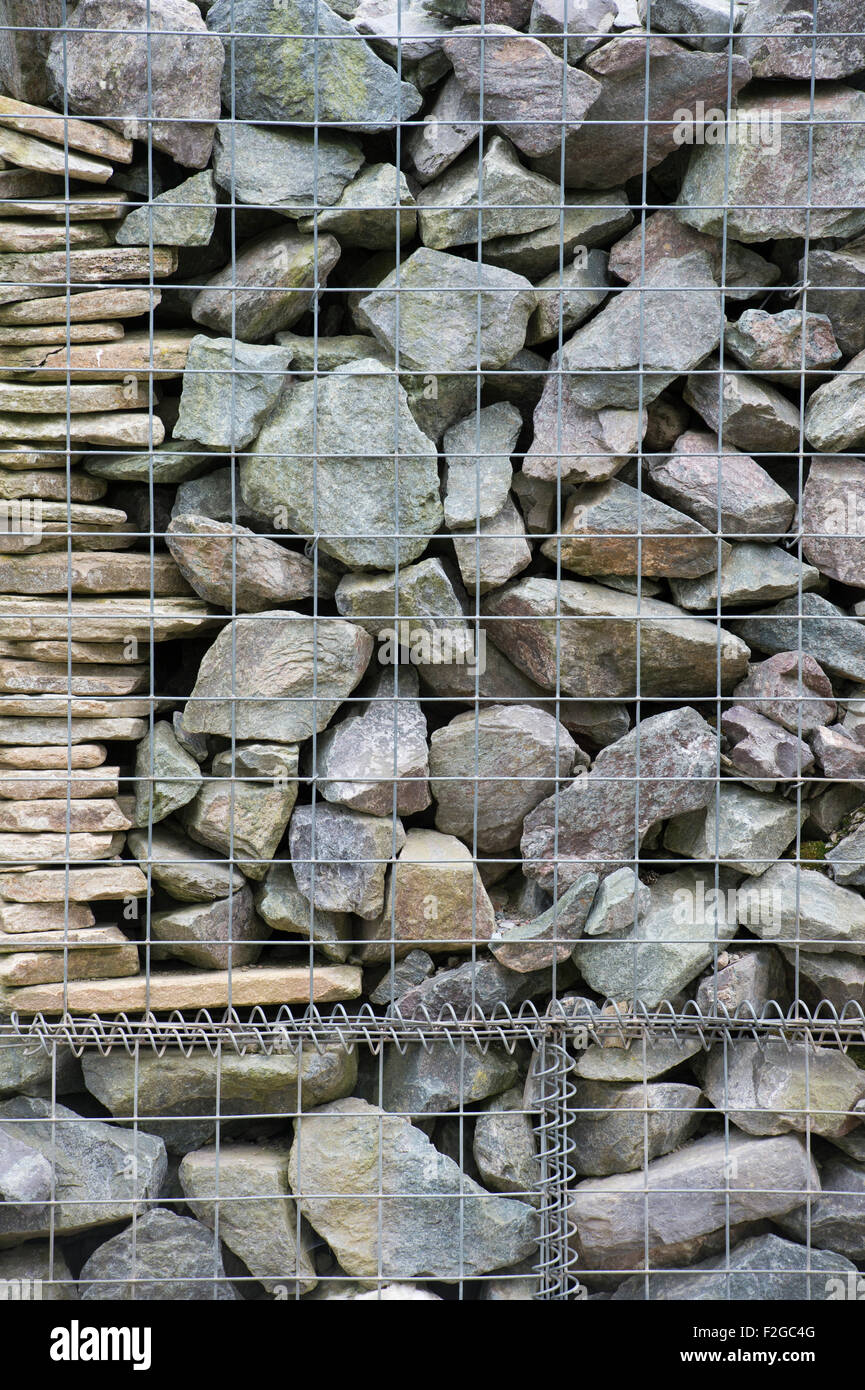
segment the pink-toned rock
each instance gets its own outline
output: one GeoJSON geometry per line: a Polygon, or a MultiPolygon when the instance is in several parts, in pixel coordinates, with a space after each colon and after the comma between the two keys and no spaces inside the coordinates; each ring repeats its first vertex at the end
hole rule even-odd
{"type": "Polygon", "coordinates": [[[865,779],[865,746],[857,741],[838,727],[816,729],[810,737],[810,742],[818,763],[827,778],[842,780],[850,780],[865,779]]]}
{"type": "Polygon", "coordinates": [[[721,716],[721,729],[731,745],[729,755],[732,765],[749,777],[763,777],[777,779],[799,778],[813,766],[814,758],[807,744],[775,723],[750,709],[737,705],[728,710],[721,716]]]}
{"type": "Polygon", "coordinates": [[[807,734],[833,721],[837,710],[831,682],[817,661],[809,654],[792,651],[779,653],[751,667],[748,676],[732,691],[737,704],[753,711],[795,733],[807,734]]]}
{"type": "Polygon", "coordinates": [[[725,535],[745,534],[777,538],[788,530],[795,510],[795,502],[752,457],[733,448],[726,441],[720,453],[717,435],[704,430],[689,430],[678,438],[669,456],[648,462],[651,486],[664,500],[688,513],[712,530],[717,530],[720,510],[720,530],[725,535]]]}

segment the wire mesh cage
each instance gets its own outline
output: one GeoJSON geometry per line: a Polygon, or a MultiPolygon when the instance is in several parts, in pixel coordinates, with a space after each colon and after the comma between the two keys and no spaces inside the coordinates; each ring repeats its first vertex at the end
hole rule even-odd
{"type": "Polygon", "coordinates": [[[260,0],[0,0],[0,1298],[43,1300],[833,1301],[858,1298],[865,1259],[865,635],[865,424],[861,386],[865,365],[865,31],[851,0],[260,0]]]}

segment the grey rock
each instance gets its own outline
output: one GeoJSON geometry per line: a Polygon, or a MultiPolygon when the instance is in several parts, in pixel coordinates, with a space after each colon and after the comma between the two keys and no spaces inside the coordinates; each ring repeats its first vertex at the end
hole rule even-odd
{"type": "Polygon", "coordinates": [[[526,817],[521,845],[525,873],[548,890],[556,880],[560,888],[574,881],[581,872],[607,873],[634,859],[638,845],[658,821],[707,806],[713,797],[717,762],[716,734],[693,708],[686,707],[648,717],[626,736],[600,751],[590,772],[545,801],[526,817]],[[637,755],[639,759],[639,805],[636,785],[637,755]]]}
{"type": "Polygon", "coordinates": [[[84,1118],[54,1101],[19,1096],[0,1104],[0,1132],[5,1138],[25,1143],[34,1156],[28,1162],[53,1176],[52,1205],[20,1208],[10,1204],[0,1209],[0,1247],[51,1234],[62,1236],[129,1219],[139,1203],[155,1198],[161,1187],[166,1167],[165,1147],[159,1139],[140,1133],[134,1136],[98,1120],[84,1118]]]}
{"type": "Polygon", "coordinates": [[[315,238],[291,228],[265,232],[240,248],[230,264],[209,278],[192,302],[190,313],[194,322],[253,343],[269,338],[279,330],[289,328],[312,306],[340,255],[340,244],[327,233],[315,238]]]}
{"type": "Polygon", "coordinates": [[[733,444],[738,448],[755,452],[782,453],[799,452],[802,429],[799,410],[773,386],[747,373],[729,370],[721,372],[718,358],[710,358],[703,363],[700,371],[689,376],[683,394],[686,401],[715,432],[720,431],[725,445],[733,444]],[[719,396],[723,396],[723,408],[719,410],[719,396]]]}
{"type": "Polygon", "coordinates": [[[624,593],[593,583],[531,577],[511,584],[485,597],[481,604],[482,624],[490,640],[540,685],[549,690],[560,688],[562,694],[580,699],[609,696],[633,699],[635,694],[665,696],[715,694],[719,672],[719,639],[721,689],[728,689],[745,674],[748,648],[726,631],[703,619],[688,619],[676,605],[624,593]],[[641,640],[640,690],[637,686],[636,626],[639,611],[641,640]]]}
{"type": "MultiPolygon", "coordinates": [[[[801,495],[802,554],[826,576],[852,586],[865,586],[865,541],[859,537],[861,508],[865,502],[865,493],[859,460],[842,456],[812,458],[809,474],[801,495]]],[[[819,393],[815,391],[812,402],[819,393]]]]}
{"type": "Polygon", "coordinates": [[[166,1300],[175,1301],[236,1301],[238,1296],[225,1274],[218,1238],[202,1223],[158,1207],[138,1215],[132,1226],[99,1246],[86,1262],[80,1273],[81,1300],[98,1301],[166,1300]]]}
{"type": "Polygon", "coordinates": [[[722,895],[707,903],[700,890],[705,888],[705,874],[702,870],[682,869],[659,878],[652,887],[649,909],[638,923],[614,939],[580,940],[575,946],[572,959],[591,989],[611,1000],[637,999],[649,1009],[672,997],[691,982],[712,959],[717,949],[725,947],[737,932],[736,910],[722,895]]]}
{"type": "Polygon", "coordinates": [[[820,1167],[821,1193],[817,1198],[779,1219],[778,1224],[785,1234],[802,1243],[856,1261],[865,1260],[865,1166],[841,1155],[834,1155],[820,1167]]]}
{"type": "Polygon", "coordinates": [[[290,823],[289,838],[293,868],[298,889],[316,908],[332,912],[353,912],[365,919],[375,919],[383,910],[386,867],[404,846],[406,838],[400,821],[380,818],[319,802],[314,806],[299,806],[295,810],[290,823]]]}
{"type": "Polygon", "coordinates": [[[739,911],[740,920],[756,935],[767,941],[782,943],[800,942],[807,951],[822,954],[842,951],[865,956],[865,903],[859,894],[833,882],[820,872],[802,868],[790,861],[779,861],[762,876],[759,884],[761,912],[754,912],[752,904],[743,903],[739,911]]]}
{"type": "Polygon", "coordinates": [[[230,338],[212,338],[197,334],[191,341],[184,374],[178,419],[174,428],[176,438],[197,441],[211,448],[242,450],[253,440],[265,422],[288,381],[286,374],[291,358],[291,351],[283,347],[252,345],[230,338]]]}
{"type": "Polygon", "coordinates": [[[359,626],[336,619],[313,618],[286,610],[268,610],[249,619],[241,617],[224,628],[202,659],[192,696],[183,715],[188,730],[244,739],[266,738],[294,744],[326,726],[343,699],[352,691],[361,678],[371,655],[372,640],[359,626]]]}
{"type": "Polygon", "coordinates": [[[725,298],[735,301],[746,300],[765,293],[765,289],[779,280],[781,273],[779,266],[747,247],[730,239],[699,232],[678,219],[673,209],[661,208],[639,222],[612,249],[610,255],[610,269],[629,284],[640,279],[664,258],[679,258],[691,252],[702,251],[708,255],[716,281],[722,282],[725,298]]]}
{"type": "Polygon", "coordinates": [[[512,477],[511,457],[522,427],[522,416],[517,408],[504,401],[485,407],[460,421],[445,432],[444,449],[447,466],[444,523],[451,529],[473,528],[476,522],[490,520],[498,514],[507,501],[512,477]]]}
{"type": "Polygon", "coordinates": [[[69,1047],[60,1046],[53,1048],[10,1046],[0,1049],[0,1100],[17,1094],[34,1095],[50,1095],[55,1087],[54,1079],[56,1074],[56,1094],[80,1090],[80,1069],[77,1060],[69,1047]]]}
{"type": "Polygon", "coordinates": [[[578,403],[589,408],[615,407],[628,410],[651,402],[680,375],[690,371],[719,345],[722,319],[721,300],[707,255],[697,251],[678,259],[662,259],[646,276],[638,294],[626,289],[614,296],[591,322],[578,330],[562,349],[562,367],[572,374],[571,391],[578,403]]]}
{"type": "Polygon", "coordinates": [[[434,973],[435,965],[433,958],[424,950],[412,950],[383,975],[377,986],[369,994],[370,1003],[379,1006],[399,1006],[402,1012],[402,1002],[406,995],[426,980],[434,973]]]}
{"type": "Polygon", "coordinates": [[[721,730],[729,745],[728,753],[732,766],[747,777],[783,779],[801,778],[814,764],[813,756],[807,744],[772,721],[748,708],[734,704],[721,715],[721,730]]]}
{"type": "Polygon", "coordinates": [[[539,1203],[537,1188],[540,1177],[540,1167],[535,1136],[530,1115],[524,1111],[521,1088],[515,1087],[493,1098],[476,1120],[473,1141],[473,1157],[484,1185],[494,1191],[518,1195],[536,1207],[539,1203]]]}
{"type": "Polygon", "coordinates": [[[83,465],[86,472],[92,476],[125,482],[150,482],[151,476],[155,484],[183,483],[187,479],[195,478],[210,469],[212,460],[208,453],[197,451],[188,441],[168,440],[158,450],[109,457],[91,456],[85,459],[83,465]]]}
{"type": "MultiPolygon", "coordinates": [[[[807,268],[807,308],[816,313],[825,314],[830,320],[836,341],[843,355],[849,357],[861,352],[865,345],[865,323],[861,314],[861,292],[865,284],[865,259],[863,243],[859,240],[834,249],[817,245],[810,250],[807,268]]],[[[805,276],[805,263],[800,262],[800,275],[805,276]]]]}
{"type": "MultiPolygon", "coordinates": [[[[490,263],[535,278],[552,273],[586,250],[605,244],[632,225],[633,217],[624,188],[611,188],[601,192],[565,190],[564,197],[558,199],[560,212],[555,222],[534,232],[498,237],[484,244],[484,259],[490,263]]],[[[546,171],[555,181],[559,181],[559,166],[546,171]]]]}
{"type": "Polygon", "coordinates": [[[607,1047],[594,1043],[576,1056],[575,1071],[577,1076],[593,1081],[618,1082],[646,1082],[678,1067],[701,1050],[701,1042],[697,1039],[681,1036],[674,1040],[661,1038],[607,1047]]]}
{"type": "Polygon", "coordinates": [[[836,716],[837,707],[833,697],[832,685],[817,661],[804,651],[780,652],[764,661],[752,665],[745,680],[735,687],[733,694],[737,704],[752,710],[798,734],[806,735],[823,725],[832,723],[836,716]]]}
{"type": "Polygon", "coordinates": [[[713,1105],[728,1112],[733,1125],[752,1135],[777,1135],[794,1131],[829,1137],[842,1135],[860,1123],[862,1116],[860,1103],[865,1097],[865,1072],[840,1050],[772,1038],[756,1040],[743,1037],[709,1049],[703,1071],[703,1089],[713,1105]]]}
{"type": "Polygon", "coordinates": [[[734,1132],[727,1136],[708,1136],[647,1165],[643,1171],[582,1181],[572,1191],[570,1214],[575,1223],[582,1268],[594,1270],[636,1270],[648,1268],[679,1267],[723,1248],[728,1227],[734,1241],[747,1234],[755,1222],[780,1216],[800,1204],[800,1193],[807,1187],[819,1192],[818,1172],[799,1136],[755,1139],[734,1132]]]}
{"type": "Polygon", "coordinates": [[[711,583],[710,571],[731,556],[731,547],[724,541],[718,541],[697,521],[619,479],[581,486],[569,498],[559,537],[545,541],[540,549],[555,564],[560,554],[562,566],[588,576],[640,574],[647,577],[671,577],[676,600],[681,603],[680,592],[711,583]]]}
{"type": "Polygon", "coordinates": [[[576,64],[579,59],[600,45],[610,31],[617,12],[616,0],[533,0],[528,31],[539,38],[559,57],[565,57],[570,64],[576,64]],[[565,52],[565,38],[568,46],[565,52]]]}
{"type": "Polygon", "coordinates": [[[312,231],[316,224],[320,232],[327,232],[337,236],[343,245],[356,246],[372,250],[388,249],[415,236],[418,222],[414,199],[404,174],[391,164],[365,165],[345,188],[338,200],[315,216],[304,219],[299,225],[302,231],[312,231]]]}
{"type": "Polygon", "coordinates": [[[670,456],[648,460],[651,485],[665,500],[693,516],[704,525],[727,536],[742,534],[776,539],[788,530],[795,510],[795,502],[754,459],[731,448],[726,440],[721,451],[716,436],[705,431],[689,430],[677,438],[670,456]]]}
{"type": "Polygon", "coordinates": [[[686,611],[715,611],[720,597],[721,609],[737,606],[755,607],[768,602],[773,602],[815,587],[822,581],[819,570],[810,565],[801,563],[796,556],[781,548],[754,542],[741,542],[733,545],[725,554],[718,571],[692,579],[670,578],[670,586],[675,600],[686,611]]]}
{"type": "Polygon", "coordinates": [[[194,1217],[212,1231],[218,1223],[218,1238],[241,1259],[250,1273],[272,1294],[288,1284],[295,1296],[311,1291],[316,1285],[315,1269],[303,1229],[298,1240],[298,1217],[288,1189],[288,1147],[240,1143],[202,1149],[186,1154],[180,1165],[180,1183],[194,1217]]]}
{"type": "Polygon", "coordinates": [[[22,1138],[6,1130],[0,1130],[0,1199],[12,1208],[12,1217],[24,1221],[47,1215],[45,1209],[52,1196],[52,1167],[47,1158],[26,1142],[26,1128],[22,1128],[22,1138]]]}
{"type": "Polygon", "coordinates": [[[826,860],[831,864],[833,877],[838,884],[860,887],[865,886],[865,825],[859,824],[850,833],[846,834],[830,849],[826,853],[826,860]]]}
{"type": "Polygon", "coordinates": [[[406,130],[403,139],[403,149],[410,160],[418,180],[423,184],[429,183],[450,166],[477,137],[479,118],[479,99],[467,92],[452,74],[439,89],[429,113],[406,130]]]}
{"type": "Polygon", "coordinates": [[[865,437],[865,413],[861,404],[863,375],[865,377],[865,353],[861,353],[847,363],[844,370],[816,389],[810,398],[805,412],[804,429],[807,439],[818,449],[831,454],[861,443],[865,437]]]}
{"type": "Polygon", "coordinates": [[[865,138],[861,125],[865,104],[865,94],[838,84],[830,89],[817,86],[812,107],[809,91],[801,87],[789,90],[757,84],[741,95],[735,110],[730,113],[726,140],[694,147],[678,199],[682,219],[695,228],[749,243],[779,238],[853,236],[865,229],[862,192],[865,187],[865,138]]]}
{"type": "Polygon", "coordinates": [[[498,513],[488,520],[479,522],[474,533],[454,534],[453,544],[462,579],[468,593],[478,595],[497,589],[529,565],[532,558],[532,548],[526,538],[525,527],[521,514],[509,498],[498,513]]]}
{"type": "Polygon", "coordinates": [[[315,767],[318,789],[327,801],[362,812],[382,816],[415,814],[430,805],[428,744],[426,718],[418,701],[418,677],[412,668],[383,669],[374,674],[360,695],[368,695],[369,703],[359,705],[342,722],[324,731],[315,742],[315,767]]]}
{"type": "Polygon", "coordinates": [[[865,746],[839,728],[819,728],[811,734],[810,741],[817,763],[826,778],[832,779],[853,780],[865,778],[865,746]]]}
{"type": "Polygon", "coordinates": [[[575,1147],[571,1159],[578,1177],[601,1177],[633,1171],[681,1146],[693,1136],[702,1118],[700,1107],[701,1095],[699,1087],[669,1082],[624,1085],[597,1081],[578,1080],[572,1104],[575,1115],[568,1134],[575,1147]]]}
{"type": "Polygon", "coordinates": [[[748,59],[755,77],[769,78],[830,79],[841,78],[855,73],[865,65],[865,40],[862,35],[861,14],[854,0],[819,0],[807,23],[794,0],[751,0],[746,9],[736,50],[748,59]]]}
{"type": "Polygon", "coordinates": [[[215,182],[238,202],[274,208],[289,218],[305,216],[316,204],[327,207],[337,202],[345,188],[364,163],[360,143],[352,136],[324,127],[316,130],[263,127],[243,121],[219,123],[214,142],[213,162],[215,182]]]}
{"type": "MultiPolygon", "coordinates": [[[[88,1090],[122,1123],[130,1123],[133,1113],[139,1117],[138,1143],[164,1155],[164,1145],[149,1135],[162,1135],[171,1151],[183,1153],[211,1142],[216,1132],[217,1095],[222,1113],[240,1117],[265,1114],[293,1116],[302,1104],[304,1110],[352,1093],[358,1071],[355,1049],[337,1044],[322,1048],[292,1048],[267,1054],[248,1049],[242,1054],[227,1046],[218,1057],[204,1048],[193,1048],[189,1053],[169,1047],[162,1056],[143,1048],[138,1058],[116,1049],[104,1055],[94,1051],[84,1055],[83,1067],[88,1090]]],[[[132,1152],[133,1135],[121,1128],[105,1126],[111,1136],[132,1152]]],[[[222,1135],[238,1127],[232,1121],[221,1121],[222,1135]]]]}
{"type": "Polygon", "coordinates": [[[152,202],[134,210],[126,217],[116,233],[117,245],[207,246],[212,238],[216,219],[216,194],[213,172],[208,170],[188,179],[176,187],[158,195],[152,202]]]}
{"type": "Polygon", "coordinates": [[[131,830],[128,836],[128,846],[144,872],[176,899],[187,902],[208,902],[227,897],[243,888],[244,878],[237,866],[227,864],[222,856],[207,852],[178,833],[174,826],[157,825],[151,831],[131,830]]]}
{"type": "MultiPolygon", "coordinates": [[[[421,979],[404,992],[398,1001],[401,1017],[436,1020],[454,1015],[459,1019],[467,1018],[479,1011],[492,1016],[499,1006],[517,1007],[523,1000],[551,992],[553,980],[552,969],[542,969],[521,975],[493,959],[479,958],[449,969],[441,969],[430,978],[421,979]]],[[[574,972],[559,966],[557,974],[558,986],[574,972]]],[[[405,961],[417,956],[425,956],[426,952],[410,952],[405,961]]],[[[399,962],[393,969],[398,971],[404,962],[399,962]]]]}
{"type": "MultiPolygon", "coordinates": [[[[817,1250],[785,1240],[774,1233],[745,1239],[731,1251],[697,1263],[686,1273],[653,1273],[631,1277],[623,1281],[612,1295],[612,1300],[692,1301],[739,1301],[751,1303],[831,1300],[838,1297],[838,1287],[846,1290],[849,1274],[855,1267],[839,1253],[817,1250]]],[[[776,1218],[783,1229],[788,1217],[776,1218]]]]}
{"type": "Polygon", "coordinates": [[[503,1196],[490,1196],[450,1159],[438,1153],[423,1133],[406,1121],[355,1098],[332,1104],[304,1120],[301,1164],[299,1143],[292,1149],[289,1180],[301,1211],[334,1252],[342,1269],[356,1277],[414,1278],[429,1275],[446,1281],[510,1267],[535,1252],[535,1213],[528,1204],[503,1196]],[[366,1201],[365,1195],[394,1194],[384,1203],[366,1201]]]}
{"type": "Polygon", "coordinates": [[[61,1250],[52,1246],[51,1242],[28,1242],[27,1244],[0,1251],[0,1286],[10,1290],[16,1286],[22,1289],[22,1297],[26,1297],[24,1290],[27,1285],[38,1290],[39,1301],[78,1301],[77,1286],[61,1250]]]}
{"type": "Polygon", "coordinates": [[[202,969],[229,970],[252,964],[257,960],[262,948],[262,927],[254,915],[252,891],[247,884],[237,894],[208,903],[198,903],[150,914],[150,929],[153,939],[160,943],[159,955],[166,954],[202,969]]]}
{"type": "Polygon", "coordinates": [[[433,442],[415,425],[403,387],[376,361],[365,359],[319,379],[299,382],[281,399],[240,469],[240,491],[247,505],[283,520],[284,525],[301,534],[319,533],[321,550],[353,568],[386,568],[409,563],[420,556],[442,520],[437,460],[433,442]],[[316,458],[316,486],[310,487],[310,458],[316,458]]]}
{"type": "Polygon", "coordinates": [[[552,357],[541,397],[534,411],[534,437],[522,463],[525,476],[544,481],[586,483],[605,480],[617,473],[637,450],[646,427],[646,414],[635,410],[611,409],[592,410],[580,404],[572,389],[571,378],[562,367],[562,355],[557,352],[552,357]]]}
{"type": "Polygon", "coordinates": [[[260,917],[275,930],[295,935],[310,941],[329,960],[344,962],[348,957],[351,932],[351,919],[346,913],[314,909],[308,899],[298,889],[293,870],[289,864],[277,862],[270,865],[262,883],[255,891],[255,906],[260,917]]]}
{"type": "Polygon", "coordinates": [[[720,955],[717,970],[702,979],[694,998],[702,1016],[714,1015],[725,1010],[730,1017],[760,1017],[770,1001],[786,1003],[786,993],[784,965],[780,954],[772,948],[753,947],[737,955],[734,950],[720,955]]]}
{"type": "Polygon", "coordinates": [[[273,541],[257,535],[247,527],[221,522],[199,514],[181,512],[174,514],[165,532],[166,544],[184,578],[201,597],[232,612],[256,612],[279,604],[311,597],[318,590],[320,596],[329,596],[335,586],[335,574],[322,564],[315,565],[312,560],[273,541]]]}
{"type": "Polygon", "coordinates": [[[831,322],[826,315],[809,312],[804,315],[804,355],[803,350],[803,313],[799,310],[785,310],[774,315],[763,310],[751,309],[745,311],[735,324],[728,324],[724,334],[725,349],[747,368],[757,374],[766,376],[775,384],[798,388],[804,373],[829,370],[842,356],[834,337],[831,322]]]}
{"type": "Polygon", "coordinates": [[[833,677],[842,677],[856,681],[865,680],[865,637],[858,622],[819,594],[805,593],[802,597],[783,600],[765,614],[731,623],[731,629],[754,648],[772,654],[799,649],[800,645],[833,677]]]}
{"type": "Polygon", "coordinates": [[[480,850],[495,854],[518,845],[525,815],[554,790],[560,778],[568,778],[578,752],[572,737],[553,715],[529,706],[493,706],[459,715],[433,733],[430,745],[430,767],[432,791],[437,804],[436,827],[447,834],[454,834],[480,850]]]}
{"type": "Polygon", "coordinates": [[[468,151],[421,191],[418,197],[418,218],[420,237],[424,245],[437,250],[472,243],[483,243],[495,237],[528,234],[558,221],[559,186],[552,180],[524,168],[508,141],[494,134],[484,145],[482,158],[473,150],[468,151]]]}
{"type": "Polygon", "coordinates": [[[398,352],[398,363],[424,373],[451,372],[504,367],[524,345],[528,319],[535,306],[535,292],[525,277],[492,265],[475,263],[423,246],[400,264],[398,296],[395,290],[397,272],[388,273],[378,287],[360,299],[356,313],[357,321],[392,352],[398,352]]]}
{"type": "Polygon", "coordinates": [[[409,1043],[404,1052],[389,1048],[384,1060],[381,1076],[381,1100],[384,1110],[407,1115],[425,1115],[458,1109],[499,1094],[513,1086],[518,1074],[518,1063],[508,1051],[492,1047],[486,1049],[470,1044],[453,1048],[448,1040],[426,1046],[419,1043],[409,1043]]]}
{"type": "Polygon", "coordinates": [[[72,13],[56,21],[64,27],[53,35],[47,57],[48,72],[68,102],[68,110],[99,118],[128,138],[148,141],[184,166],[200,169],[208,164],[216,121],[220,114],[220,87],[224,58],[219,41],[209,37],[198,7],[184,0],[151,0],[145,11],[137,0],[79,0],[72,13]]]}
{"type": "Polygon", "coordinates": [[[633,928],[648,912],[651,902],[650,888],[640,881],[633,869],[623,867],[604,877],[597,892],[585,924],[584,935],[588,937],[616,937],[633,928]]]}
{"type": "Polygon", "coordinates": [[[805,980],[819,1000],[826,1000],[841,1012],[850,1003],[865,1005],[865,961],[860,957],[839,952],[835,953],[816,954],[782,946],[780,951],[799,978],[805,980]]]}
{"type": "Polygon", "coordinates": [[[490,949],[498,961],[509,969],[521,973],[544,969],[567,960],[581,935],[598,887],[598,877],[591,872],[580,876],[559,896],[552,906],[532,921],[510,925],[505,918],[490,942],[490,949]]]}
{"type": "MultiPolygon", "coordinates": [[[[746,82],[750,71],[746,62],[734,56],[728,72],[727,54],[697,52],[661,35],[647,39],[642,33],[613,38],[582,60],[584,70],[601,83],[601,92],[591,109],[585,124],[567,133],[564,160],[564,181],[567,186],[581,188],[605,188],[622,183],[645,168],[651,169],[678,147],[677,130],[681,123],[681,110],[693,105],[694,93],[699,93],[707,109],[726,106],[729,76],[733,97],[746,82]],[[647,100],[647,68],[651,69],[647,100]]],[[[540,163],[545,172],[557,177],[560,156],[556,153],[540,163]]]]}
{"type": "Polygon", "coordinates": [[[797,829],[807,814],[806,809],[777,797],[766,795],[733,781],[721,780],[717,794],[703,810],[672,818],[667,825],[664,836],[664,846],[675,853],[697,860],[717,860],[730,868],[748,875],[759,875],[783,854],[796,837],[797,829]]]}
{"type": "Polygon", "coordinates": [[[160,719],[137,745],[135,767],[135,800],[134,821],[137,826],[144,826],[163,820],[191,800],[199,790],[201,774],[198,764],[178,743],[171,724],[160,719]]]}
{"type": "Polygon", "coordinates": [[[461,27],[443,42],[459,83],[474,96],[483,93],[484,118],[500,124],[508,137],[527,157],[548,155],[561,146],[562,122],[577,128],[601,92],[600,84],[586,72],[567,65],[539,40],[525,37],[508,26],[485,21],[482,25],[461,27]]]}
{"type": "Polygon", "coordinates": [[[369,38],[371,47],[402,74],[404,78],[423,89],[438,81],[450,68],[442,47],[448,27],[432,0],[382,0],[360,0],[351,17],[354,27],[369,38]]]}
{"type": "Polygon", "coordinates": [[[570,332],[591,315],[606,300],[610,287],[607,269],[608,258],[606,252],[596,248],[581,256],[576,257],[571,264],[555,270],[540,281],[537,286],[538,306],[530,319],[526,343],[533,345],[570,332]]]}
{"type": "Polygon", "coordinates": [[[199,515],[214,521],[226,523],[235,526],[239,524],[263,530],[271,528],[270,522],[244,505],[234,469],[229,466],[210,472],[204,477],[194,477],[179,484],[171,514],[172,518],[183,515],[199,515]]]}
{"type": "Polygon", "coordinates": [[[395,121],[408,120],[417,112],[423,100],[415,87],[401,79],[361,38],[353,27],[322,0],[217,0],[206,15],[209,29],[223,34],[227,57],[223,98],[237,119],[300,124],[319,121],[369,132],[389,129],[395,121]],[[269,35],[268,44],[262,45],[260,34],[269,35]],[[314,67],[317,82],[308,80],[314,67]]]}
{"type": "Polygon", "coordinates": [[[213,777],[205,781],[195,798],[183,808],[179,818],[191,838],[239,862],[244,873],[255,880],[263,878],[287,827],[297,796],[298,749],[278,744],[256,743],[236,747],[213,758],[213,777]]]}
{"type": "Polygon", "coordinates": [[[638,0],[637,9],[641,20],[645,25],[650,8],[652,31],[677,35],[687,46],[707,51],[726,52],[729,44],[729,36],[736,27],[736,7],[731,11],[729,0],[650,0],[638,0]]]}

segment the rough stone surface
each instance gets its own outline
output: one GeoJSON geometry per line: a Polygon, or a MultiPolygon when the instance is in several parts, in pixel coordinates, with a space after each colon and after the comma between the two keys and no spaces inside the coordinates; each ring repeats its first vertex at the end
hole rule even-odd
{"type": "Polygon", "coordinates": [[[164,1208],[156,1207],[138,1216],[133,1226],[102,1244],[85,1263],[80,1276],[81,1299],[94,1301],[107,1300],[234,1301],[239,1297],[226,1278],[218,1243],[213,1233],[201,1223],[164,1208]]]}

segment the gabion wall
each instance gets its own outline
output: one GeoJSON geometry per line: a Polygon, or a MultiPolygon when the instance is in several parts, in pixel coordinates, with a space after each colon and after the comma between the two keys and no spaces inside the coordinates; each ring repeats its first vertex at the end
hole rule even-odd
{"type": "Polygon", "coordinates": [[[185,0],[0,0],[0,1297],[22,1300],[855,1300],[865,1259],[865,635],[865,22],[848,0],[185,0]]]}

